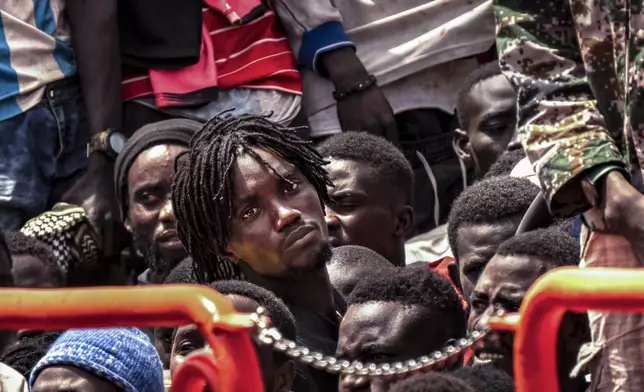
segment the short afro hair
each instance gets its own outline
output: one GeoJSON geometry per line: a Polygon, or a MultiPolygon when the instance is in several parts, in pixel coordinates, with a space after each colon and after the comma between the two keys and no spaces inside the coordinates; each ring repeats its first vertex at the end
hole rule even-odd
{"type": "Polygon", "coordinates": [[[52,248],[42,241],[34,237],[28,236],[20,232],[9,232],[5,234],[7,246],[11,255],[13,256],[20,255],[29,255],[34,257],[43,262],[47,270],[57,279],[60,286],[65,286],[66,284],[63,272],[56,258],[53,253],[52,248]]]}
{"type": "Polygon", "coordinates": [[[391,387],[390,392],[475,392],[477,391],[465,382],[457,378],[445,373],[433,372],[429,372],[408,378],[396,383],[391,387]]]}
{"type": "Polygon", "coordinates": [[[246,297],[256,302],[265,309],[267,314],[271,319],[272,325],[276,327],[285,338],[295,341],[297,334],[296,323],[293,315],[284,302],[272,292],[264,288],[246,281],[236,280],[226,280],[224,281],[218,281],[209,286],[224,295],[237,295],[246,297]]]}
{"type": "Polygon", "coordinates": [[[371,249],[362,246],[354,245],[345,245],[333,249],[331,257],[327,264],[335,266],[366,266],[376,268],[385,268],[394,266],[386,258],[371,249]]]}
{"type": "Polygon", "coordinates": [[[457,100],[456,109],[459,125],[462,130],[466,131],[469,127],[469,117],[466,109],[468,96],[475,85],[485,80],[499,75],[503,75],[498,62],[490,62],[478,68],[468,75],[459,91],[457,100]]]}
{"type": "Polygon", "coordinates": [[[371,302],[393,302],[411,306],[416,305],[427,309],[434,319],[440,320],[455,337],[461,337],[465,335],[466,329],[465,321],[466,315],[458,295],[448,280],[430,269],[421,270],[417,268],[406,268],[402,267],[380,270],[367,275],[355,287],[347,301],[349,305],[371,302]]]}
{"type": "Polygon", "coordinates": [[[497,368],[491,364],[485,364],[478,366],[473,366],[460,368],[449,374],[452,376],[465,382],[473,388],[477,392],[514,392],[515,390],[514,381],[512,377],[497,368]]]}
{"type": "Polygon", "coordinates": [[[345,132],[331,136],[317,147],[318,152],[325,158],[329,157],[337,159],[349,160],[363,163],[369,166],[379,180],[386,182],[385,186],[404,192],[405,202],[412,203],[414,191],[414,177],[411,165],[402,152],[394,145],[385,139],[365,132],[345,132]]]}
{"type": "Polygon", "coordinates": [[[525,179],[506,176],[500,176],[482,180],[467,188],[461,193],[452,206],[448,220],[448,236],[450,247],[457,261],[458,257],[457,247],[458,241],[458,230],[464,225],[487,224],[496,223],[504,219],[511,218],[519,214],[525,214],[528,209],[540,191],[539,187],[525,179]]]}
{"type": "Polygon", "coordinates": [[[521,149],[515,149],[504,152],[493,165],[490,167],[488,171],[483,178],[483,179],[499,176],[509,176],[514,168],[520,161],[526,157],[525,152],[521,149]]]}
{"type": "Polygon", "coordinates": [[[348,298],[351,294],[357,284],[364,279],[365,275],[384,269],[391,269],[395,268],[389,261],[375,251],[365,247],[354,245],[348,245],[339,247],[333,249],[331,258],[327,264],[327,270],[331,283],[337,292],[344,298],[348,298]]]}
{"type": "Polygon", "coordinates": [[[502,256],[532,256],[541,260],[547,264],[548,269],[566,266],[578,266],[580,259],[580,247],[579,242],[556,226],[552,227],[531,231],[517,235],[504,242],[497,250],[496,254],[502,256]]]}
{"type": "Polygon", "coordinates": [[[194,284],[198,283],[194,275],[193,270],[194,266],[193,259],[189,257],[187,257],[176,265],[171,271],[168,275],[164,281],[164,284],[194,284]]]}

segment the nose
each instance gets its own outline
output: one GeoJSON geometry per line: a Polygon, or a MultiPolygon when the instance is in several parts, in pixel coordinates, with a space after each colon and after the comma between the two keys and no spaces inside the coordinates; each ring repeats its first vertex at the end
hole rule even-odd
{"type": "Polygon", "coordinates": [[[279,233],[284,230],[288,227],[298,222],[301,218],[301,214],[298,210],[282,205],[278,205],[276,209],[276,229],[279,233]]]}
{"type": "Polygon", "coordinates": [[[486,326],[488,322],[490,317],[495,313],[495,309],[491,306],[489,306],[486,310],[476,321],[474,326],[476,329],[480,329],[486,326]]]}
{"type": "Polygon", "coordinates": [[[328,232],[331,233],[334,231],[338,230],[340,227],[340,220],[337,215],[330,211],[327,211],[327,213],[325,217],[326,224],[328,229],[328,232]]]}
{"type": "Polygon", "coordinates": [[[522,148],[520,139],[517,131],[515,131],[515,132],[507,147],[507,149],[508,151],[515,150],[522,148]]]}
{"type": "Polygon", "coordinates": [[[159,213],[159,221],[169,223],[174,223],[176,220],[173,209],[172,204],[171,198],[168,198],[165,203],[161,209],[159,213]]]}

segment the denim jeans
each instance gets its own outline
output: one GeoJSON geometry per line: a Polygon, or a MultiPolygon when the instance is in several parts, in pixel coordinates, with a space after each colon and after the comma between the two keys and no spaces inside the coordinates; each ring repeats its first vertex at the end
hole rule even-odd
{"type": "Polygon", "coordinates": [[[85,170],[87,165],[87,152],[86,148],[89,136],[88,125],[79,85],[76,77],[55,82],[47,86],[42,100],[39,105],[19,115],[0,122],[0,230],[9,231],[16,231],[28,220],[45,211],[61,198],[63,194],[85,170]]]}

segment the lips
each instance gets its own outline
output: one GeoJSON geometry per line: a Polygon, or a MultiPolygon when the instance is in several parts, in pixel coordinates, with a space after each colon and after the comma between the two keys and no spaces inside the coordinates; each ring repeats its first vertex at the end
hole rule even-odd
{"type": "Polygon", "coordinates": [[[315,230],[315,227],[307,225],[299,227],[293,231],[287,236],[284,244],[286,249],[292,247],[297,244],[298,241],[302,239],[315,230]]]}
{"type": "Polygon", "coordinates": [[[482,363],[497,362],[502,362],[511,358],[512,346],[511,342],[506,341],[508,337],[504,334],[495,334],[489,338],[482,341],[475,345],[474,350],[474,356],[477,361],[482,363]]]}
{"type": "Polygon", "coordinates": [[[161,247],[168,248],[183,248],[183,245],[178,237],[178,233],[176,229],[170,229],[165,231],[157,237],[157,242],[161,247]]]}

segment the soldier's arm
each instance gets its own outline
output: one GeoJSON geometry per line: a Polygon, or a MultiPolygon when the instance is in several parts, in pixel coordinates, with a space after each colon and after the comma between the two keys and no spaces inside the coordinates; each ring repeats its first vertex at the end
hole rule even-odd
{"type": "Polygon", "coordinates": [[[559,215],[571,215],[590,207],[581,188],[581,179],[585,176],[596,177],[615,169],[626,171],[623,157],[608,131],[605,120],[600,113],[588,82],[569,4],[562,0],[543,9],[540,2],[516,0],[495,0],[494,6],[497,25],[497,44],[502,70],[518,92],[519,122],[519,133],[529,158],[533,164],[542,184],[543,192],[553,213],[559,215]]]}

